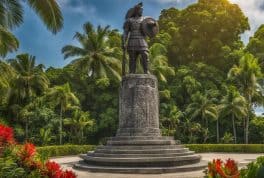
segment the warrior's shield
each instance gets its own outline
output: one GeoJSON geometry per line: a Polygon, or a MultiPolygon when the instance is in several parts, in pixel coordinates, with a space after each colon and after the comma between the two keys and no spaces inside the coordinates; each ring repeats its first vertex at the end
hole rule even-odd
{"type": "Polygon", "coordinates": [[[145,17],[143,21],[142,22],[142,30],[145,35],[151,38],[155,37],[158,32],[159,32],[159,28],[158,24],[156,20],[150,17],[145,17]]]}

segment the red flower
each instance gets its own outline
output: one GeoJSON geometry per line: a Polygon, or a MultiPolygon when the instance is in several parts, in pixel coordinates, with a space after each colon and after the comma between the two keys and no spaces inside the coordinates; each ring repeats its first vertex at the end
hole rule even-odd
{"type": "Polygon", "coordinates": [[[29,160],[35,155],[36,151],[36,149],[34,145],[30,143],[26,143],[25,146],[24,144],[20,152],[19,151],[19,155],[22,161],[29,160]]]}
{"type": "Polygon", "coordinates": [[[51,162],[49,161],[45,164],[47,171],[47,176],[50,178],[59,178],[61,177],[63,173],[61,169],[59,164],[55,162],[51,162]]]}
{"type": "Polygon", "coordinates": [[[234,160],[230,159],[228,159],[225,164],[225,167],[228,171],[230,175],[232,175],[236,173],[237,173],[238,169],[237,165],[234,160]]]}
{"type": "Polygon", "coordinates": [[[0,146],[3,146],[7,144],[13,144],[15,142],[13,134],[13,129],[2,124],[0,124],[0,146]]]}
{"type": "Polygon", "coordinates": [[[76,178],[77,177],[75,173],[71,171],[67,170],[65,171],[64,171],[61,177],[62,178],[76,178]]]}
{"type": "Polygon", "coordinates": [[[228,159],[227,161],[226,159],[225,168],[228,175],[233,176],[232,178],[240,177],[239,176],[239,174],[238,167],[235,161],[231,159],[228,159]]]}

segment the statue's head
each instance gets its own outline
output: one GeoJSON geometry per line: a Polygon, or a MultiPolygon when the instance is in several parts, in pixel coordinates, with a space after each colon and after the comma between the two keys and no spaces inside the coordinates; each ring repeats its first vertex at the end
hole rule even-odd
{"type": "Polygon", "coordinates": [[[142,2],[138,4],[134,7],[134,16],[142,16],[143,14],[143,3],[142,2]]]}
{"type": "Polygon", "coordinates": [[[129,19],[129,18],[137,16],[141,17],[143,14],[143,4],[142,2],[136,5],[132,8],[129,9],[125,17],[125,19],[129,19]]]}

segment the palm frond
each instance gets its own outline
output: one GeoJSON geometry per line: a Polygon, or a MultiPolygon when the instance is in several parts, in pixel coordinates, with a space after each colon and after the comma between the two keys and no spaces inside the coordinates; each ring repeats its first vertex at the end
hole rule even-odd
{"type": "Polygon", "coordinates": [[[63,18],[62,13],[60,9],[58,4],[57,4],[56,0],[27,0],[27,1],[29,5],[38,15],[42,20],[46,26],[50,31],[55,34],[62,29],[63,25],[63,18]]]}
{"type": "Polygon", "coordinates": [[[12,52],[17,50],[19,46],[19,42],[15,36],[10,32],[6,29],[1,26],[0,27],[0,54],[1,56],[5,56],[8,52],[12,52]]]}
{"type": "Polygon", "coordinates": [[[12,29],[15,27],[19,26],[23,21],[23,9],[20,1],[16,0],[1,0],[0,3],[0,26],[1,26],[7,29],[12,29]]]}

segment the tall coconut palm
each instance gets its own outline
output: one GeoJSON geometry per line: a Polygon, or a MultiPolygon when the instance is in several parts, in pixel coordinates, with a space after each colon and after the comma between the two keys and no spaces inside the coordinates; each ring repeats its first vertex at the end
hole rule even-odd
{"type": "Polygon", "coordinates": [[[167,82],[167,76],[174,76],[175,74],[173,67],[168,66],[168,60],[166,56],[167,52],[167,50],[165,46],[159,43],[154,43],[150,48],[150,57],[149,55],[150,61],[150,71],[157,76],[157,77],[160,81],[167,82]]]}
{"type": "Polygon", "coordinates": [[[17,76],[13,82],[14,86],[11,87],[15,90],[18,91],[20,102],[18,102],[24,104],[28,104],[32,99],[35,95],[41,95],[44,91],[48,89],[49,83],[49,81],[45,74],[43,70],[43,65],[36,65],[35,60],[35,56],[32,56],[28,54],[19,54],[21,55],[17,55],[15,59],[11,59],[9,64],[13,67],[17,74],[17,76]]]}
{"type": "Polygon", "coordinates": [[[252,98],[258,93],[260,85],[258,83],[258,78],[262,77],[264,75],[261,73],[261,69],[257,59],[251,54],[250,53],[246,53],[240,60],[238,66],[234,66],[234,67],[230,69],[229,74],[228,73],[229,78],[237,82],[237,85],[244,97],[246,98],[247,102],[247,116],[244,121],[244,135],[245,143],[248,144],[249,128],[250,113],[251,113],[253,105],[252,98]]]}
{"type": "MultiPolygon", "coordinates": [[[[10,60],[10,65],[12,66],[16,73],[16,77],[9,83],[13,84],[10,87],[10,91],[8,95],[8,104],[9,108],[13,111],[13,114],[19,117],[20,109],[25,106],[30,104],[36,96],[38,96],[42,94],[47,90],[49,85],[49,81],[45,74],[43,70],[43,66],[41,65],[36,65],[35,62],[35,57],[28,54],[20,54],[22,55],[17,55],[15,59],[10,60]]],[[[25,132],[26,140],[28,137],[28,118],[26,117],[22,117],[26,119],[25,122],[25,132]]],[[[23,114],[24,116],[27,114],[23,114]]]]}
{"type": "Polygon", "coordinates": [[[0,55],[4,56],[8,52],[12,52],[18,48],[18,41],[13,34],[7,30],[12,29],[22,24],[24,11],[23,10],[23,4],[24,2],[31,7],[40,18],[49,30],[54,34],[58,32],[63,26],[63,18],[58,3],[54,0],[27,0],[23,1],[19,0],[1,0],[0,3],[0,55]]]}
{"type": "Polygon", "coordinates": [[[227,95],[222,98],[221,103],[219,106],[219,111],[221,116],[223,117],[227,116],[231,116],[232,120],[233,130],[234,142],[236,145],[237,141],[237,136],[236,132],[235,119],[240,119],[243,117],[245,117],[247,112],[246,101],[244,97],[240,95],[240,94],[234,87],[230,87],[228,90],[227,95]]]}
{"type": "Polygon", "coordinates": [[[96,78],[102,78],[109,77],[113,76],[120,80],[121,67],[120,62],[120,58],[118,58],[117,54],[121,55],[120,51],[117,47],[113,47],[113,48],[109,45],[109,41],[108,36],[111,32],[111,30],[109,30],[109,26],[104,27],[98,26],[96,30],[93,28],[92,24],[88,22],[83,25],[83,33],[76,32],[74,38],[77,39],[81,47],[71,45],[67,45],[61,49],[65,59],[71,57],[76,57],[72,63],[72,65],[88,74],[90,76],[96,78]]]}
{"type": "Polygon", "coordinates": [[[206,128],[208,128],[208,119],[211,119],[216,120],[218,116],[218,112],[217,107],[212,101],[212,99],[208,99],[207,96],[204,96],[200,94],[202,93],[197,93],[192,96],[192,103],[187,106],[186,113],[190,113],[191,120],[192,119],[199,117],[201,117],[201,119],[205,121],[206,128]]]}
{"type": "Polygon", "coordinates": [[[73,116],[72,118],[67,118],[64,120],[64,124],[72,127],[75,133],[75,137],[76,135],[78,139],[78,143],[81,144],[84,137],[84,131],[85,127],[89,127],[93,126],[94,123],[90,116],[89,112],[85,112],[78,109],[74,111],[73,116]]]}
{"type": "Polygon", "coordinates": [[[47,94],[47,98],[50,103],[56,107],[59,107],[60,111],[60,115],[59,134],[59,143],[62,144],[62,129],[63,125],[62,124],[63,120],[63,116],[66,110],[72,106],[78,105],[79,104],[79,100],[78,99],[71,90],[70,86],[67,82],[66,84],[59,86],[55,86],[55,87],[50,89],[47,94]]]}

